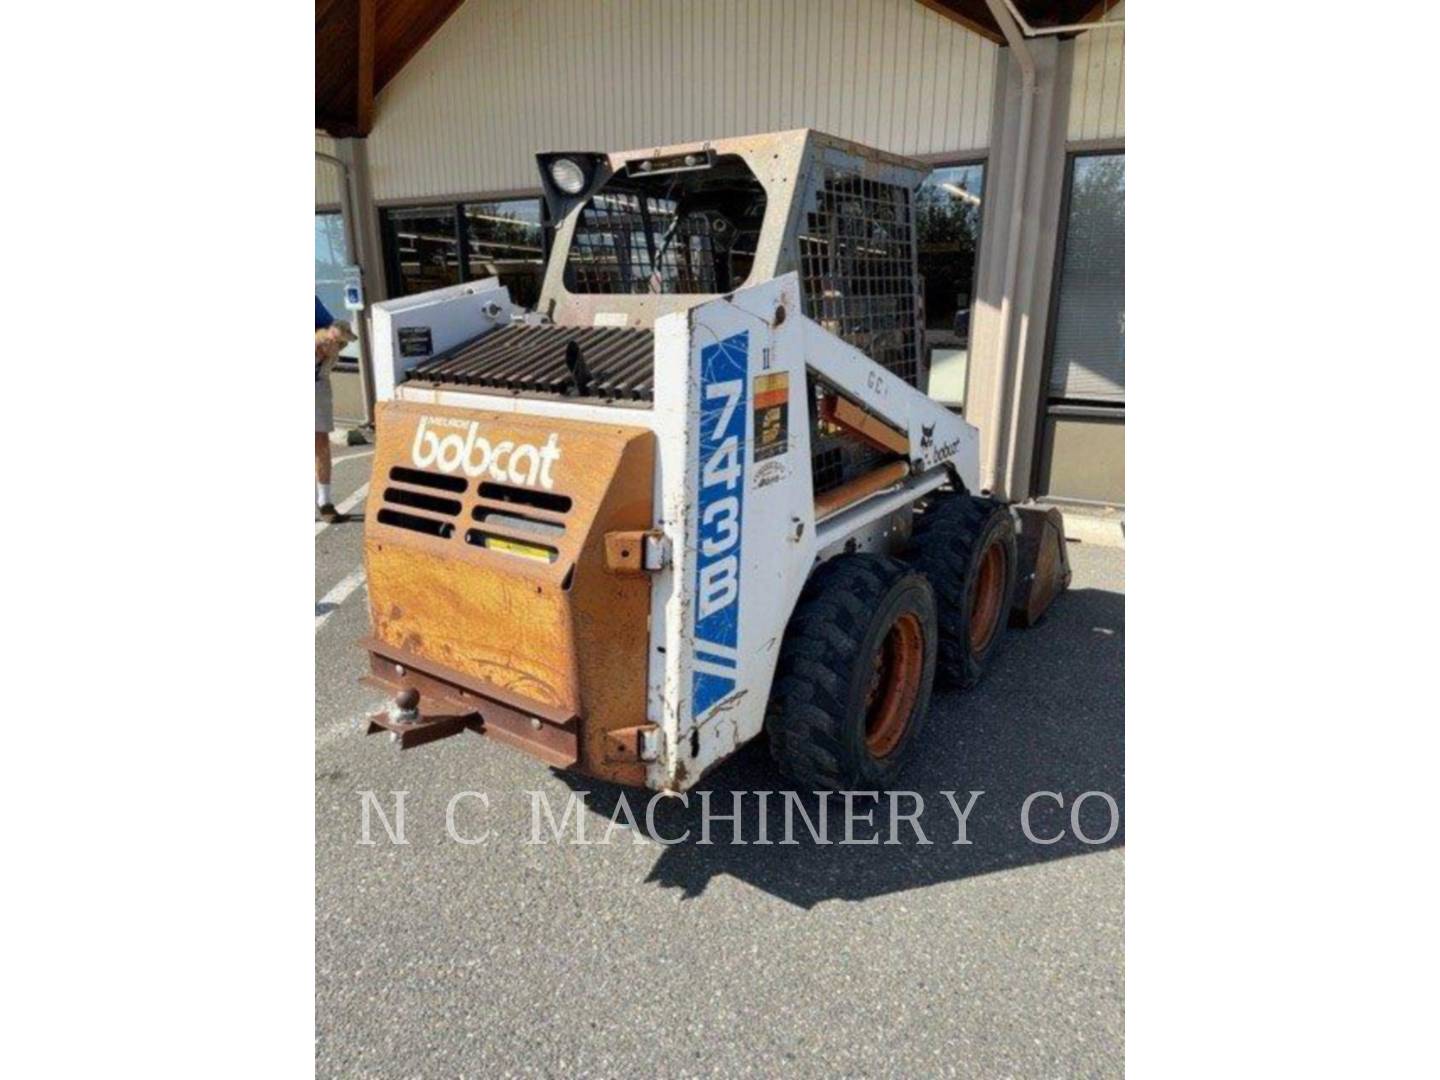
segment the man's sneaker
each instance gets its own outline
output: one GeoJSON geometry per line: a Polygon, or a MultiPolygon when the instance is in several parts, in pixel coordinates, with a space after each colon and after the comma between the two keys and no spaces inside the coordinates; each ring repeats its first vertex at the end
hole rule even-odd
{"type": "Polygon", "coordinates": [[[332,503],[327,503],[318,508],[318,515],[321,520],[327,523],[334,523],[346,520],[346,515],[338,511],[332,503]]]}

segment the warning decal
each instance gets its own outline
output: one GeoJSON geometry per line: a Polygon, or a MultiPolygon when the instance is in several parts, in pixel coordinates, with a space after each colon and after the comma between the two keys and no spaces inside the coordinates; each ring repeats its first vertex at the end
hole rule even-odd
{"type": "Polygon", "coordinates": [[[788,410],[789,392],[788,371],[757,376],[755,380],[753,396],[754,422],[754,461],[759,462],[786,452],[788,448],[788,410]]]}

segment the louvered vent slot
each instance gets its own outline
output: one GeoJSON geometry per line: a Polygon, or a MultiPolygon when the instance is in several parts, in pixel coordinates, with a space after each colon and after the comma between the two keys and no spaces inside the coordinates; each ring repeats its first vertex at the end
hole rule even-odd
{"type": "Polygon", "coordinates": [[[571,497],[550,492],[519,487],[486,481],[481,483],[478,493],[482,498],[526,506],[556,514],[564,514],[569,512],[573,504],[571,497]]]}
{"type": "Polygon", "coordinates": [[[418,486],[428,487],[457,494],[463,493],[466,487],[465,479],[457,476],[424,472],[419,470],[399,466],[391,468],[390,479],[397,482],[418,486]]]}
{"type": "Polygon", "coordinates": [[[448,540],[454,533],[454,524],[386,508],[381,508],[376,517],[380,523],[448,540]]]}
{"type": "Polygon", "coordinates": [[[549,544],[517,540],[511,537],[477,528],[467,530],[464,537],[467,543],[506,555],[543,563],[554,563],[558,557],[558,550],[549,544]]]}
{"type": "Polygon", "coordinates": [[[507,512],[477,506],[472,512],[472,517],[478,522],[490,525],[497,528],[538,536],[559,536],[564,534],[565,530],[564,524],[524,514],[507,512]]]}
{"type": "Polygon", "coordinates": [[[385,502],[428,511],[452,517],[459,514],[462,504],[456,499],[440,497],[401,488],[390,487],[385,490],[384,495],[385,502]]]}

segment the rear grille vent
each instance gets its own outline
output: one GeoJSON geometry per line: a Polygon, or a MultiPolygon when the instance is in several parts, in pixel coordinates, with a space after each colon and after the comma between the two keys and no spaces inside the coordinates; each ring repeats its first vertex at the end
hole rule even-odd
{"type": "Polygon", "coordinates": [[[400,488],[391,487],[384,490],[384,502],[421,509],[453,517],[460,513],[461,505],[458,500],[429,495],[400,488]]]}
{"type": "Polygon", "coordinates": [[[381,523],[448,540],[454,533],[454,524],[386,508],[380,508],[376,519],[381,523]]]}
{"type": "MultiPolygon", "coordinates": [[[[477,501],[468,514],[475,526],[463,531],[465,543],[507,556],[552,564],[560,558],[556,545],[566,532],[564,517],[573,507],[573,498],[565,495],[484,480],[476,488],[477,501]]],[[[466,504],[462,500],[468,486],[466,478],[397,466],[391,468],[377,515],[378,523],[445,540],[453,538],[466,504]]]]}
{"type": "Polygon", "coordinates": [[[567,514],[573,505],[570,497],[549,492],[516,487],[487,481],[480,484],[479,493],[482,498],[527,506],[557,514],[567,514]]]}
{"type": "Polygon", "coordinates": [[[563,535],[565,531],[565,524],[526,515],[488,509],[484,507],[476,507],[472,513],[474,520],[500,528],[522,533],[545,537],[563,535]]]}
{"type": "Polygon", "coordinates": [[[418,487],[447,492],[456,495],[464,492],[467,482],[461,477],[433,473],[397,466],[390,470],[392,485],[385,487],[382,498],[384,504],[376,515],[380,523],[443,539],[453,536],[455,528],[454,519],[461,515],[462,505],[458,498],[442,496],[412,489],[418,487]]]}
{"type": "Polygon", "coordinates": [[[391,480],[412,485],[429,487],[458,494],[463,493],[466,487],[466,480],[457,476],[429,473],[405,467],[392,467],[390,474],[391,480]]]}
{"type": "Polygon", "coordinates": [[[554,563],[558,557],[558,551],[554,546],[528,541],[518,541],[503,535],[476,528],[467,530],[464,537],[467,543],[511,556],[547,563],[554,563]]]}

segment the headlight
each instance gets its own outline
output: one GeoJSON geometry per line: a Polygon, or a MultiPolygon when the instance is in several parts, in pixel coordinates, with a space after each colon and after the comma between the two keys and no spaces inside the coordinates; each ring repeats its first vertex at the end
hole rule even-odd
{"type": "Polygon", "coordinates": [[[559,158],[552,162],[549,167],[551,179],[560,190],[569,195],[577,195],[584,189],[586,182],[585,172],[577,162],[568,158],[559,158]]]}

